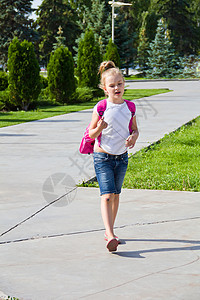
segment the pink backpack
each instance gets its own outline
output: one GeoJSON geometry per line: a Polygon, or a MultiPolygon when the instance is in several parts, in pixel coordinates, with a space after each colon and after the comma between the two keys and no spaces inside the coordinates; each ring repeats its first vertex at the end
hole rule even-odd
{"type": "MultiPolygon", "coordinates": [[[[90,138],[89,133],[89,131],[90,123],[87,128],[81,141],[81,143],[79,149],[80,153],[85,154],[90,154],[94,152],[94,147],[95,139],[90,138]]],[[[107,101],[108,100],[104,99],[100,101],[99,101],[97,105],[97,111],[99,115],[99,119],[101,119],[106,109],[107,101]]],[[[128,107],[131,112],[132,116],[129,125],[129,129],[131,135],[132,132],[132,128],[131,130],[132,125],[132,121],[133,117],[135,114],[135,109],[136,111],[135,105],[133,102],[126,100],[124,100],[127,104],[128,107]]],[[[98,142],[100,147],[101,135],[101,133],[98,137],[98,142]]]]}

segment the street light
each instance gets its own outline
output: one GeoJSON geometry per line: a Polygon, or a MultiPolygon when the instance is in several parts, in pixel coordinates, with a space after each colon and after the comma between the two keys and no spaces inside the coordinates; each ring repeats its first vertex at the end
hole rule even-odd
{"type": "Polygon", "coordinates": [[[116,17],[117,16],[114,12],[114,8],[117,7],[129,5],[133,5],[129,3],[119,2],[115,2],[115,0],[107,2],[111,5],[112,9],[112,41],[114,44],[114,20],[116,17]]]}

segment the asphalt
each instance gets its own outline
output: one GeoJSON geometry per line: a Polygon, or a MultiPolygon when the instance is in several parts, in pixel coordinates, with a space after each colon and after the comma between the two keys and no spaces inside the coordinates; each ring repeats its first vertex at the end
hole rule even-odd
{"type": "MultiPolygon", "coordinates": [[[[116,233],[122,241],[117,252],[111,254],[105,249],[104,230],[100,212],[100,200],[98,188],[77,188],[76,184],[94,177],[92,157],[79,154],[78,149],[82,135],[91,118],[92,109],[79,112],[0,129],[0,164],[1,168],[0,179],[0,291],[0,299],[6,299],[8,295],[22,300],[71,299],[120,299],[147,300],[168,299],[200,300],[200,193],[169,191],[131,190],[126,189],[122,190],[119,212],[116,223],[116,233]]],[[[157,81],[155,82],[127,82],[127,88],[167,88],[174,91],[168,93],[135,100],[140,136],[132,153],[137,151],[157,141],[165,135],[198,116],[200,111],[200,81],[157,81]]]]}

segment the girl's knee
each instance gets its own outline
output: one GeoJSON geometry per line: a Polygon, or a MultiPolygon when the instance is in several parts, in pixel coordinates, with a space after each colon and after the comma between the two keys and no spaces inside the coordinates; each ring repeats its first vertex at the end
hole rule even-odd
{"type": "Polygon", "coordinates": [[[102,201],[110,202],[111,201],[114,199],[114,194],[113,193],[111,194],[105,194],[101,196],[102,201]]]}

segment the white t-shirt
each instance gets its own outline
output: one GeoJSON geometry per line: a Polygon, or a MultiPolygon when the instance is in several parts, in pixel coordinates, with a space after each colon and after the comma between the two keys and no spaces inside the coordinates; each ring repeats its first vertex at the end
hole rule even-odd
{"type": "MultiPolygon", "coordinates": [[[[132,115],[126,103],[127,102],[125,102],[121,104],[115,104],[107,100],[107,104],[106,109],[103,116],[104,117],[104,121],[108,124],[108,127],[102,131],[100,147],[106,152],[110,154],[117,155],[123,154],[123,153],[127,151],[127,149],[125,145],[126,140],[130,134],[129,129],[129,125],[132,115]]],[[[95,105],[94,110],[97,114],[97,105],[95,105]]],[[[98,143],[97,138],[95,142],[96,143],[98,143]]]]}

